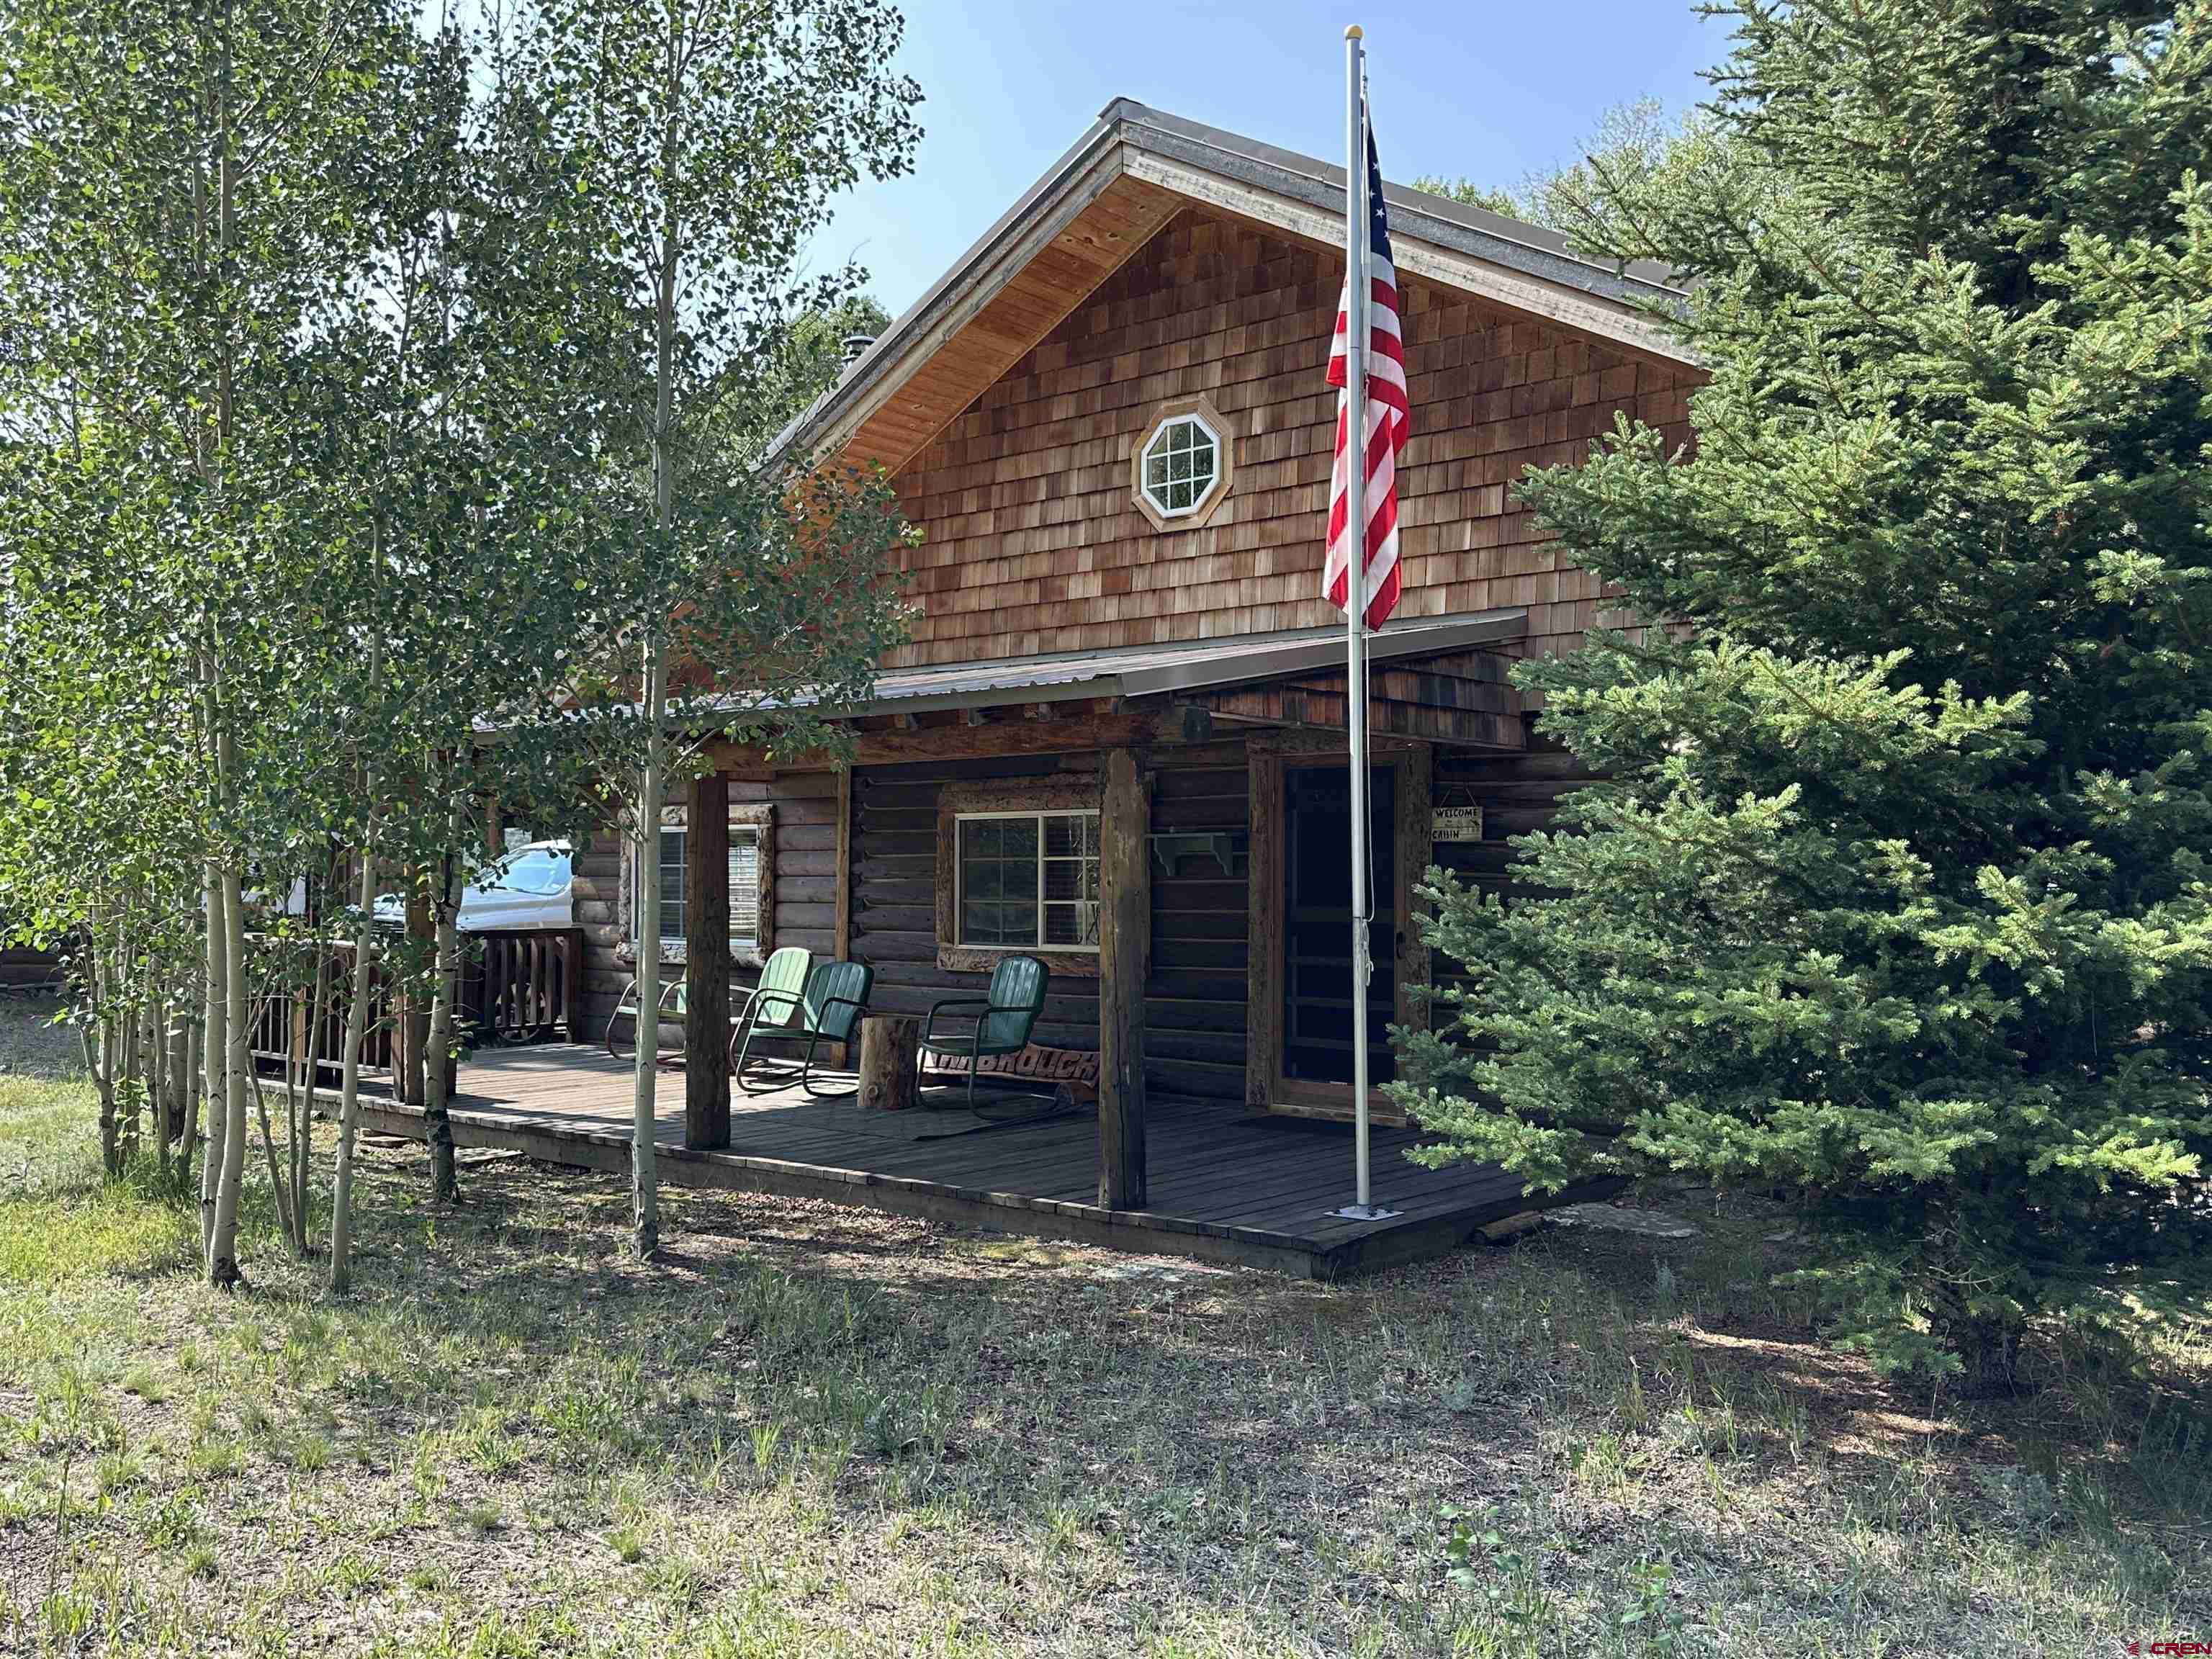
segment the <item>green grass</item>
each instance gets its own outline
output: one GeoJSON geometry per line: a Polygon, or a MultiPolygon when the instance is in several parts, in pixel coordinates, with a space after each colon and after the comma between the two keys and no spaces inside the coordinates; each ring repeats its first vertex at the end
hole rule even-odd
{"type": "Polygon", "coordinates": [[[191,1218],[152,1189],[155,1182],[85,1187],[82,1177],[88,1162],[97,1167],[97,1102],[88,1083],[0,1075],[0,1165],[11,1177],[0,1191],[0,1282],[27,1284],[98,1275],[161,1273],[189,1266],[197,1253],[197,1235],[191,1218]]]}
{"type": "Polygon", "coordinates": [[[67,1080],[0,1089],[0,1650],[143,1654],[322,1650],[400,1656],[1119,1653],[1233,1659],[1281,1655],[2082,1654],[2212,1632],[2212,1450],[2205,1332],[2178,1330],[2149,1377],[2061,1348],[2062,1383],[2015,1406],[1933,1410],[1820,1345],[1764,1272],[1771,1217],[1709,1218],[1696,1244],[1665,1247],[1562,1231],[1338,1288],[1199,1268],[1133,1275],[1123,1258],[804,1203],[687,1193],[665,1194],[668,1261],[641,1267],[623,1253],[627,1196],[618,1182],[500,1159],[464,1167],[465,1205],[430,1207],[414,1148],[365,1151],[359,1289],[341,1303],[283,1251],[260,1200],[249,1206],[244,1291],[210,1292],[191,1275],[192,1218],[137,1182],[100,1180],[88,1094],[67,1080]]]}

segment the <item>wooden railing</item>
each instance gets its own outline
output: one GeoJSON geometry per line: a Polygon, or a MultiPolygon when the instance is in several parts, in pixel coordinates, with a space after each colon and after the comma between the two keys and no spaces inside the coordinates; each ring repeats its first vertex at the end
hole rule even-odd
{"type": "Polygon", "coordinates": [[[472,1026],[504,1042],[583,1041],[581,1018],[584,947],[580,928],[483,931],[462,936],[468,949],[461,972],[460,1007],[472,1026]]]}
{"type": "MultiPolygon", "coordinates": [[[[251,1048],[256,1060],[279,1062],[301,1058],[308,1048],[309,1000],[285,987],[258,1000],[251,1048]]],[[[346,1018],[345,1000],[350,984],[354,952],[349,943],[331,946],[330,992],[319,1038],[313,1046],[319,1058],[318,1073],[335,1077],[343,1060],[346,1018]]],[[[404,1041],[393,1014],[392,988],[383,975],[381,957],[371,957],[369,989],[372,1024],[364,1037],[361,1062],[365,1070],[389,1073],[404,1041]]],[[[264,952],[280,948],[263,936],[250,936],[251,942],[264,952]]],[[[305,973],[306,946],[283,946],[299,951],[305,973]]],[[[264,956],[256,969],[270,967],[264,956]]]]}
{"type": "MultiPolygon", "coordinates": [[[[580,928],[502,930],[463,934],[457,1011],[462,1027],[477,1040],[520,1042],[580,1039],[584,948],[580,928]]],[[[369,964],[370,1024],[360,1059],[363,1070],[389,1079],[396,1071],[402,1097],[411,1099],[418,1068],[406,1066],[408,1045],[427,1033],[428,1006],[414,1005],[386,978],[380,951],[369,964]]],[[[288,986],[258,1000],[251,1046],[256,1060],[278,1066],[301,1060],[309,1049],[309,998],[288,986]]],[[[345,1003],[353,963],[353,947],[342,943],[331,947],[330,966],[332,990],[315,1049],[319,1082],[334,1085],[343,1065],[345,1003]]],[[[252,942],[264,951],[283,948],[301,952],[300,978],[308,972],[306,945],[282,946],[258,935],[252,942]]],[[[257,974],[272,966],[265,958],[256,963],[257,974]]]]}

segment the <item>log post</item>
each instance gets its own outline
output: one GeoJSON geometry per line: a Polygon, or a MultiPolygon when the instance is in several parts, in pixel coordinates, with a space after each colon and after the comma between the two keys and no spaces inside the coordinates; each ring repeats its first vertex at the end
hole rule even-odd
{"type": "Polygon", "coordinates": [[[1136,750],[1120,747],[1107,751],[1101,817],[1098,1159],[1098,1203],[1103,1208],[1124,1210],[1146,1207],[1144,969],[1149,952],[1150,891],[1149,805],[1136,750]]]}
{"type": "Polygon", "coordinates": [[[685,1086],[685,1147],[695,1149],[727,1148],[731,1143],[731,1085],[728,1053],[730,994],[729,786],[726,774],[712,769],[694,780],[687,816],[685,1086]]]}

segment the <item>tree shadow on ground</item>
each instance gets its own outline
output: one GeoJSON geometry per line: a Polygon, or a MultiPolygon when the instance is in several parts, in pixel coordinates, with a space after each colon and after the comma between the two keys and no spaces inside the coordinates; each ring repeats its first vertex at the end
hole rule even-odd
{"type": "MultiPolygon", "coordinates": [[[[250,1291],[194,1304],[227,1332],[225,1413],[261,1403],[326,1429],[378,1466],[379,1492],[404,1492],[410,1467],[445,1468],[441,1515],[526,1504],[529,1492],[570,1491],[587,1514],[645,1481],[685,1528],[750,1514],[779,1480],[802,1480],[841,1524],[972,1528],[1029,1561],[1052,1560],[1071,1536],[1091,1540],[1121,1583],[1156,1580],[1221,1608],[1297,1594],[1443,1645],[1507,1568],[1457,1584],[1444,1577],[1454,1516],[1492,1514],[1572,1624],[1659,1559],[1717,1597],[1802,1578],[1810,1618],[1833,1600],[1817,1581],[1822,1554],[1852,1539],[1846,1601],[1904,1618],[1964,1619],[1925,1540],[1956,1537],[2047,1543],[2142,1607],[2179,1615],[2206,1559],[2202,1517],[2129,1485],[2138,1454],[2055,1437],[2051,1507],[2015,1470],[2033,1463],[2002,1428],[1929,1408],[1791,1325],[1768,1291],[1729,1285],[1731,1240],[1712,1254],[1553,1231],[1335,1286],[959,1229],[825,1203],[690,1190],[665,1194],[664,1254],[648,1265],[628,1255],[629,1193],[621,1180],[504,1158],[471,1163],[461,1205],[430,1205],[418,1146],[364,1147],[356,1290],[332,1303],[319,1263],[289,1263],[257,1209],[250,1291]]],[[[515,1546],[473,1538],[458,1519],[447,1546],[478,1586],[514,1569],[515,1546]]]]}

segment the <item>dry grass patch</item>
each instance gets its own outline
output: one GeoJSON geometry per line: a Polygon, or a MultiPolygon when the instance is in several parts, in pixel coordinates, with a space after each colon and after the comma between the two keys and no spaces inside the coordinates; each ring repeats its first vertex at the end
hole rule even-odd
{"type": "Polygon", "coordinates": [[[35,1163],[76,1175],[7,1189],[14,1267],[0,1286],[0,1648],[121,1654],[223,1650],[398,1655],[763,1654],[2078,1654],[2212,1628],[2202,1332],[2177,1336],[2156,1378],[2129,1378],[2063,1352],[2063,1385],[2001,1413],[1900,1395],[1808,1336],[1802,1314],[1764,1287],[1771,1217],[1700,1215],[1701,1239],[1669,1245],[1558,1231],[1341,1288],[957,1231],[825,1205],[689,1192],[666,1194],[667,1260],[645,1267],[625,1256],[626,1196],[614,1182],[489,1157],[466,1162],[461,1207],[428,1206],[416,1148],[367,1149],[360,1291],[335,1304],[256,1213],[243,1294],[202,1290],[126,1186],[98,1183],[63,1085],[31,1128],[0,1127],[35,1163]]]}

